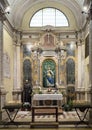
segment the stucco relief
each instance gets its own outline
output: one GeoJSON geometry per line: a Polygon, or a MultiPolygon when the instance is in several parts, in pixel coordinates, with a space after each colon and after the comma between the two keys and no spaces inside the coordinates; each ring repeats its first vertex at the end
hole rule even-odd
{"type": "Polygon", "coordinates": [[[49,32],[45,33],[41,38],[41,47],[45,50],[54,50],[56,47],[57,42],[56,37],[53,33],[49,32]]]}

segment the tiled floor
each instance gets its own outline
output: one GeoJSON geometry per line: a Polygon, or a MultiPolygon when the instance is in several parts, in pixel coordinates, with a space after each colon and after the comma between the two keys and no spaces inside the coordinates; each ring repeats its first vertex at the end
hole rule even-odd
{"type": "MultiPolygon", "coordinates": [[[[66,130],[65,127],[67,127],[68,129],[68,127],[72,128],[75,127],[75,129],[72,130],[77,130],[74,124],[72,122],[77,121],[79,121],[79,117],[77,116],[76,111],[67,111],[69,112],[62,111],[64,112],[58,115],[59,127],[58,129],[61,130],[63,129],[59,129],[64,125],[63,130],[65,129],[66,130]],[[71,123],[72,124],[68,124],[68,122],[71,122],[71,123]],[[66,124],[64,123],[67,122],[66,124]]],[[[30,127],[30,123],[32,119],[31,112],[32,111],[19,111],[15,119],[15,122],[21,122],[19,123],[24,122],[24,124],[17,127],[21,129],[22,125],[24,129],[24,127],[29,128],[30,127]]],[[[46,121],[44,122],[48,121],[46,122],[51,121],[55,121],[55,115],[36,115],[35,118],[36,123],[38,120],[39,122],[46,121]]],[[[83,128],[87,127],[86,128],[88,127],[84,125],[83,125],[83,128]]],[[[5,121],[7,122],[9,120],[6,119],[5,121]]],[[[54,129],[52,130],[58,130],[56,129],[58,128],[54,129]]],[[[12,128],[16,128],[14,127],[9,127],[12,128]]],[[[3,128],[2,126],[0,129],[3,128]]]]}
{"type": "MultiPolygon", "coordinates": [[[[58,120],[59,122],[62,121],[75,121],[73,120],[77,121],[79,120],[79,119],[75,111],[72,111],[66,112],[64,110],[63,114],[59,114],[58,116],[58,120]]],[[[16,122],[16,120],[19,121],[31,121],[31,112],[29,111],[19,111],[15,119],[16,122]]],[[[35,116],[35,121],[48,121],[48,119],[51,121],[55,121],[55,115],[39,115],[41,116],[37,115],[39,116],[35,116]]]]}

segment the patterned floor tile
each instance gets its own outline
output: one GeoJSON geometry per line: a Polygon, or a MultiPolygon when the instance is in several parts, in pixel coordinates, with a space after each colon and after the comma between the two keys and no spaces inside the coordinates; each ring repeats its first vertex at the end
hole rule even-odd
{"type": "MultiPolygon", "coordinates": [[[[74,121],[80,120],[79,119],[75,111],[65,112],[64,110],[63,114],[59,114],[58,116],[58,120],[61,121],[63,120],[68,121],[68,120],[71,121],[69,120],[74,121]]],[[[19,111],[15,119],[15,120],[20,121],[31,121],[31,111],[19,111]]],[[[55,115],[36,115],[35,117],[35,121],[46,121],[47,120],[48,122],[48,119],[52,121],[55,121],[55,115]]]]}

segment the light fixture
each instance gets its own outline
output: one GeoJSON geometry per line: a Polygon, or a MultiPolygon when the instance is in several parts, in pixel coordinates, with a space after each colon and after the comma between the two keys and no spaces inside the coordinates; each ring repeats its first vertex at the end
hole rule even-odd
{"type": "Polygon", "coordinates": [[[92,0],[84,0],[83,5],[83,9],[82,13],[85,14],[89,14],[89,10],[92,9],[92,0]]]}
{"type": "Polygon", "coordinates": [[[10,11],[10,6],[7,6],[5,10],[5,13],[8,13],[9,15],[10,11]]]}
{"type": "Polygon", "coordinates": [[[85,14],[90,14],[87,12],[83,11],[80,13],[85,14]]]}
{"type": "Polygon", "coordinates": [[[2,16],[6,14],[9,14],[10,12],[10,7],[8,6],[3,10],[4,9],[0,8],[0,15],[2,16]]]}
{"type": "Polygon", "coordinates": [[[85,6],[83,6],[83,12],[87,13],[88,12],[88,8],[85,4],[85,6]]]}

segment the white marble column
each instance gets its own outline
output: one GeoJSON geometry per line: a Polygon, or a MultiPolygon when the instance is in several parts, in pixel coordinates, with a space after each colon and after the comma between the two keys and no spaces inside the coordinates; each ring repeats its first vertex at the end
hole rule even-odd
{"type": "Polygon", "coordinates": [[[77,98],[77,100],[85,100],[83,96],[82,97],[82,93],[85,93],[85,61],[84,63],[85,59],[84,46],[85,48],[83,40],[81,35],[83,34],[80,34],[80,38],[78,44],[78,71],[77,69],[78,73],[78,85],[76,87],[76,91],[78,91],[77,98]]]}
{"type": "MultiPolygon", "coordinates": [[[[4,79],[3,70],[4,70],[3,67],[3,20],[4,20],[2,15],[0,15],[0,119],[1,121],[3,117],[2,108],[4,105],[6,101],[6,91],[4,87],[4,86],[3,77],[4,79]]],[[[0,11],[0,13],[1,13],[1,12],[0,11]]]]}
{"type": "Polygon", "coordinates": [[[20,62],[21,62],[20,55],[20,44],[17,44],[16,48],[17,54],[16,52],[17,56],[16,54],[17,62],[17,78],[16,76],[17,80],[17,88],[20,89],[21,87],[21,72],[20,67],[21,69],[20,62]]]}
{"type": "MultiPolygon", "coordinates": [[[[92,0],[90,0],[90,4],[89,17],[90,18],[89,25],[89,77],[90,91],[90,102],[92,106],[92,0]]],[[[92,109],[90,112],[90,121],[92,124],[92,109]]]]}
{"type": "Polygon", "coordinates": [[[82,74],[81,76],[82,72],[82,61],[81,63],[82,59],[82,55],[81,57],[82,53],[81,54],[82,50],[81,47],[82,49],[81,45],[78,45],[78,85],[77,89],[80,88],[81,88],[82,84],[82,79],[81,81],[82,77],[82,74]]]}
{"type": "Polygon", "coordinates": [[[0,88],[2,88],[3,84],[3,24],[1,20],[0,22],[0,88]]]}
{"type": "Polygon", "coordinates": [[[20,54],[21,53],[20,50],[21,45],[20,47],[21,44],[20,33],[16,32],[18,33],[13,35],[15,35],[14,38],[14,80],[13,95],[13,99],[16,100],[21,100],[21,61],[20,54]]]}
{"type": "Polygon", "coordinates": [[[16,61],[17,63],[16,56],[16,46],[15,41],[13,46],[14,52],[14,80],[13,84],[14,82],[13,89],[14,90],[16,90],[17,84],[17,77],[16,79],[17,71],[17,65],[16,61]]]}
{"type": "MultiPolygon", "coordinates": [[[[90,83],[90,89],[92,93],[92,2],[91,2],[91,7],[90,7],[90,16],[89,17],[90,17],[90,22],[89,22],[89,83],[90,83]]],[[[92,96],[91,96],[91,102],[92,102],[92,96]]],[[[91,94],[92,95],[92,94],[91,94]]]]}
{"type": "Polygon", "coordinates": [[[3,57],[3,43],[4,45],[3,40],[3,23],[5,19],[6,21],[6,17],[4,11],[7,6],[8,6],[8,2],[6,1],[0,1],[0,120],[2,120],[4,113],[2,113],[2,107],[4,106],[6,99],[6,91],[4,87],[4,79],[3,81],[4,77],[3,72],[4,72],[3,57]]]}
{"type": "Polygon", "coordinates": [[[83,41],[82,43],[81,53],[82,55],[81,54],[82,62],[82,71],[81,76],[82,76],[81,80],[82,78],[81,83],[82,81],[81,88],[82,86],[82,91],[85,91],[85,52],[84,54],[85,46],[83,41]]]}
{"type": "Polygon", "coordinates": [[[4,78],[3,71],[4,70],[3,67],[3,18],[1,19],[0,17],[0,111],[4,105],[5,101],[6,92],[4,87],[3,78],[4,78]]]}

